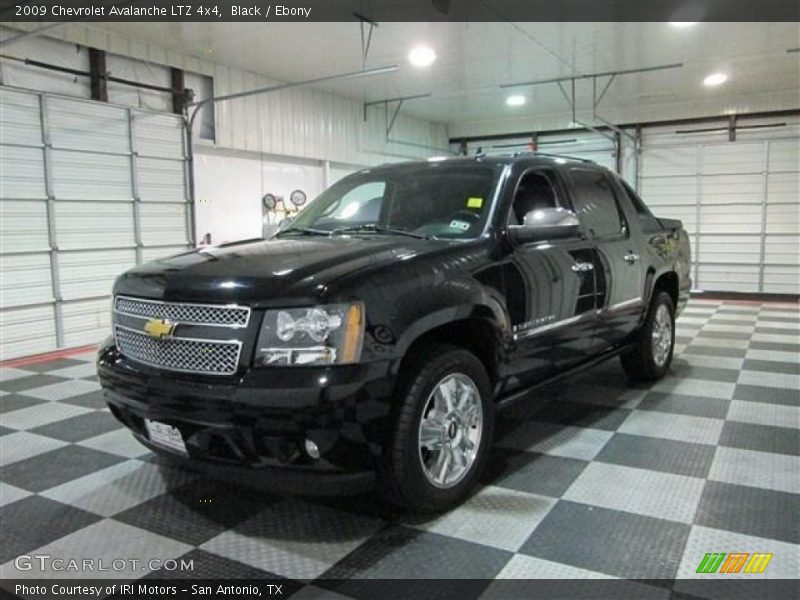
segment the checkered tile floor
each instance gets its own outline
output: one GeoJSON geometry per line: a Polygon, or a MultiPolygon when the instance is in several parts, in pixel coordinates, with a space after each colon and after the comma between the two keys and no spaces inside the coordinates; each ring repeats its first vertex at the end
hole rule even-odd
{"type": "MultiPolygon", "coordinates": [[[[282,577],[301,596],[315,589],[316,578],[592,578],[667,579],[692,577],[705,552],[770,552],[775,555],[763,577],[795,578],[798,572],[800,493],[800,312],[792,305],[754,304],[694,300],[678,322],[676,354],[671,375],[652,386],[630,387],[616,360],[596,368],[571,385],[538,394],[536,399],[513,408],[498,419],[498,439],[482,489],[463,506],[433,519],[392,512],[374,498],[311,500],[285,497],[214,481],[161,462],[123,430],[105,408],[90,355],[1,371],[0,384],[0,578],[48,577],[38,570],[16,571],[13,559],[20,554],[45,553],[61,558],[114,557],[147,559],[193,558],[195,571],[169,574],[190,577],[282,577]]],[[[161,576],[158,572],[122,571],[118,577],[161,576]]]]}

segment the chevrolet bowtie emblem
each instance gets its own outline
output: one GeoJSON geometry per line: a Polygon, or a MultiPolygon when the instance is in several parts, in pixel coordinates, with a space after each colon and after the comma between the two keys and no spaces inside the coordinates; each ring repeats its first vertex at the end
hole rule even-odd
{"type": "Polygon", "coordinates": [[[149,336],[160,339],[171,337],[177,325],[178,324],[164,319],[151,319],[144,325],[144,330],[149,336]]]}

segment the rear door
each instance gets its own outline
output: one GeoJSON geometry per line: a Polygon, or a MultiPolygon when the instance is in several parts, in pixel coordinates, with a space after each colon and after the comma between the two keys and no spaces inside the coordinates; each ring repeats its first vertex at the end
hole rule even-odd
{"type": "Polygon", "coordinates": [[[572,200],[586,237],[593,242],[597,251],[598,263],[595,275],[597,286],[597,321],[589,346],[592,353],[622,341],[637,328],[643,305],[644,276],[637,242],[608,173],[602,168],[581,165],[569,168],[569,175],[572,200]]]}
{"type": "MultiPolygon", "coordinates": [[[[543,378],[585,360],[588,349],[587,340],[594,330],[595,310],[595,282],[594,275],[596,256],[592,242],[578,236],[569,239],[547,240],[516,246],[505,266],[506,295],[518,357],[511,366],[512,387],[532,385],[543,378]]],[[[508,224],[519,224],[525,213],[536,208],[559,206],[571,210],[563,183],[553,171],[543,167],[527,170],[520,178],[508,216],[508,224]]]]}

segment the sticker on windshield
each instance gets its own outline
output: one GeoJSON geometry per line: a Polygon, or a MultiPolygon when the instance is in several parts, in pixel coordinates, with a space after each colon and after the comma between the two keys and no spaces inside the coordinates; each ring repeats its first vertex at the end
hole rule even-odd
{"type": "Polygon", "coordinates": [[[483,198],[479,197],[469,197],[467,200],[467,208],[474,208],[478,209],[482,208],[483,202],[483,198]]]}
{"type": "Polygon", "coordinates": [[[452,220],[448,226],[453,229],[459,229],[465,231],[470,230],[470,224],[467,222],[459,220],[452,220]]]}

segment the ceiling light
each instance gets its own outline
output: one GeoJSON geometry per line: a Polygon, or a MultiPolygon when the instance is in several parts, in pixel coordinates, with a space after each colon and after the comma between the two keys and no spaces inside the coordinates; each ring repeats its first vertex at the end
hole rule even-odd
{"type": "Polygon", "coordinates": [[[683,29],[684,29],[692,27],[698,23],[696,22],[670,22],[670,25],[676,28],[683,29]]]}
{"type": "Polygon", "coordinates": [[[412,49],[409,54],[408,57],[409,62],[415,67],[422,68],[430,66],[437,58],[435,51],[431,48],[427,46],[417,46],[412,49]]]}
{"type": "Polygon", "coordinates": [[[725,73],[712,73],[706,77],[703,81],[704,85],[710,87],[721,85],[727,81],[728,77],[725,73]]]}
{"type": "Polygon", "coordinates": [[[525,105],[526,100],[525,96],[521,95],[511,95],[506,98],[506,104],[513,107],[525,105]]]}

